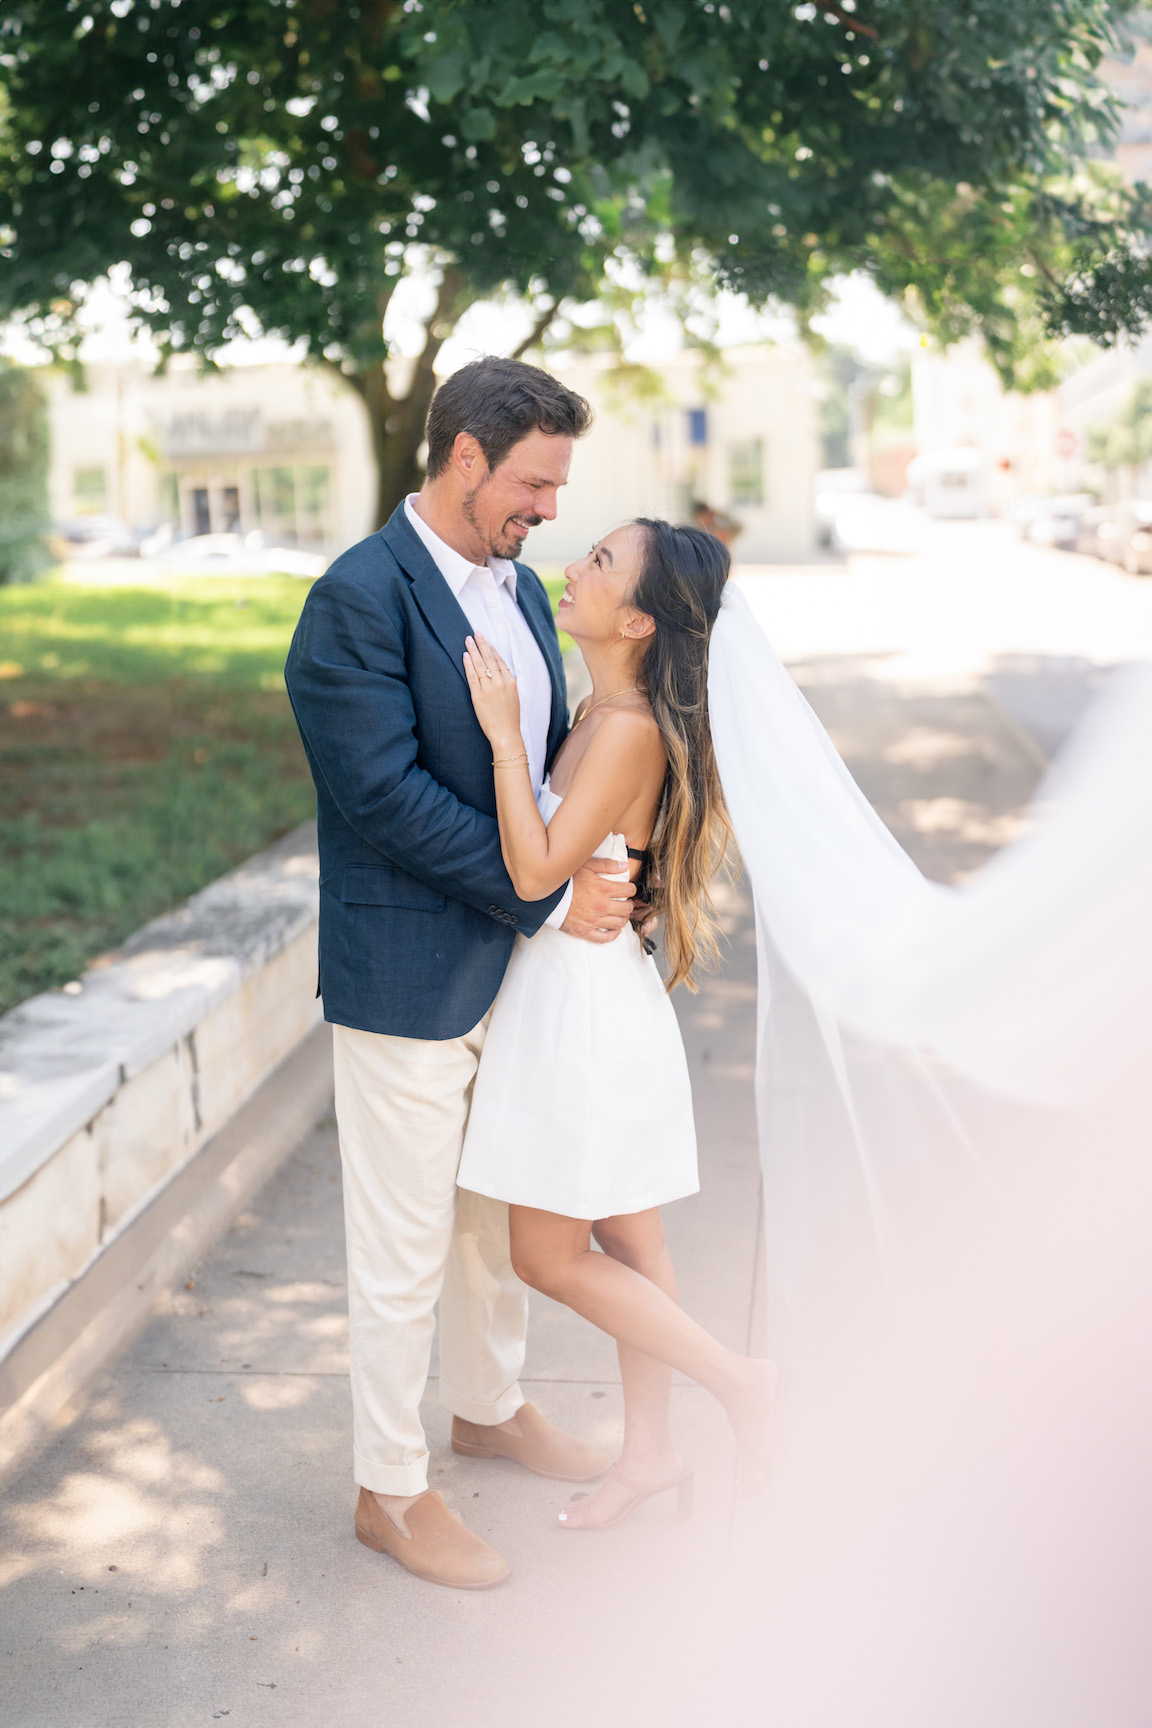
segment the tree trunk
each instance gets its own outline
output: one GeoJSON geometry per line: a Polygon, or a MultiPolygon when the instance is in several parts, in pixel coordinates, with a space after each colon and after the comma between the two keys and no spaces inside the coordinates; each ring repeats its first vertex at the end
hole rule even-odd
{"type": "Polygon", "coordinates": [[[417,457],[423,437],[424,420],[432,392],[427,393],[422,412],[413,393],[400,400],[393,398],[388,388],[383,366],[357,381],[367,411],[376,469],[375,527],[383,526],[407,493],[419,490],[423,482],[423,471],[417,457]]]}
{"type": "Polygon", "coordinates": [[[423,441],[426,417],[436,386],[434,366],[441,347],[473,296],[467,290],[460,272],[453,266],[446,267],[438,293],[436,307],[426,327],[424,345],[412,373],[407,393],[402,399],[392,395],[383,365],[350,378],[366,407],[377,471],[375,525],[382,526],[407,494],[420,489],[425,475],[417,456],[423,441]]]}
{"type": "Polygon", "coordinates": [[[528,352],[535,348],[559,313],[561,302],[558,298],[539,315],[528,335],[524,339],[512,352],[511,359],[521,359],[528,352]]]}

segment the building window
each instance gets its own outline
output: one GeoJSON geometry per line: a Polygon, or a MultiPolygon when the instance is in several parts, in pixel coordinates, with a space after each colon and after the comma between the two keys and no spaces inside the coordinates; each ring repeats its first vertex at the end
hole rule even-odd
{"type": "Polygon", "coordinates": [[[107,502],[107,471],[101,467],[86,467],[74,470],[73,487],[74,506],[78,512],[98,512],[105,509],[107,502]]]}
{"type": "Polygon", "coordinates": [[[288,466],[253,470],[253,491],[259,525],[266,533],[272,530],[281,532],[290,528],[294,533],[296,508],[293,472],[288,466]]]}
{"type": "Polygon", "coordinates": [[[325,465],[300,469],[297,475],[297,498],[301,532],[307,533],[310,529],[320,527],[326,517],[328,508],[329,470],[325,465]]]}
{"type": "Polygon", "coordinates": [[[730,501],[734,505],[757,506],[764,504],[764,452],[761,438],[730,443],[728,450],[729,488],[730,501]]]}
{"type": "Polygon", "coordinates": [[[688,432],[688,440],[690,445],[696,447],[706,446],[708,442],[707,410],[702,407],[687,410],[688,432]]]}
{"type": "Polygon", "coordinates": [[[325,544],[329,537],[328,518],[330,483],[330,469],[326,466],[309,466],[294,469],[286,467],[254,469],[251,474],[252,497],[259,526],[266,536],[280,544],[308,546],[325,544]]]}

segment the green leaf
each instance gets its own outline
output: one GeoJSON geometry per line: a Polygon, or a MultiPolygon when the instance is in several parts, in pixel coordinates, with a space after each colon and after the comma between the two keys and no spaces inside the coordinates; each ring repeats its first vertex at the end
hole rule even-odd
{"type": "Polygon", "coordinates": [[[618,75],[621,89],[627,94],[637,99],[642,99],[649,93],[649,79],[644,69],[638,62],[628,59],[622,59],[618,75]]]}
{"type": "Polygon", "coordinates": [[[422,66],[421,75],[433,99],[438,102],[450,103],[465,86],[467,74],[467,54],[465,48],[457,47],[435,60],[422,66]]]}
{"type": "Polygon", "coordinates": [[[496,126],[494,116],[489,108],[471,108],[462,113],[460,119],[460,127],[463,137],[470,143],[477,144],[491,140],[495,136],[496,126]]]}

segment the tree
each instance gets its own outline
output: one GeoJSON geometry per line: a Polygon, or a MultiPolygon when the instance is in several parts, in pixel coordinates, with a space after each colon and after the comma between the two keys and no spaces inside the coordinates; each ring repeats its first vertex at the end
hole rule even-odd
{"type": "Polygon", "coordinates": [[[48,348],[67,355],[86,286],[121,260],[131,267],[137,317],[172,351],[193,349],[208,358],[240,332],[278,331],[342,373],[367,407],[380,474],[380,516],[419,478],[417,455],[438,349],[467,305],[497,292],[522,295],[534,321],[524,352],[568,309],[610,288],[617,303],[650,291],[692,303],[693,284],[723,285],[812,314],[835,274],[862,268],[947,338],[980,330],[1004,376],[1028,375],[1029,355],[1057,334],[1082,330],[1105,344],[1141,327],[1152,309],[1148,193],[1125,189],[1091,161],[1116,116],[1096,68],[1137,0],[1066,0],[1045,8],[997,0],[849,0],[819,7],[768,0],[32,0],[7,0],[1,23],[0,317],[20,313],[48,348]],[[439,283],[423,344],[402,394],[385,372],[384,316],[399,280],[418,263],[439,283]]]}
{"type": "Polygon", "coordinates": [[[1127,470],[1131,486],[1135,487],[1138,471],[1152,460],[1152,378],[1139,378],[1119,412],[1109,422],[1089,429],[1088,442],[1088,459],[1110,471],[1127,470]]]}
{"type": "Polygon", "coordinates": [[[31,371],[0,361],[0,583],[28,580],[39,573],[50,561],[43,538],[48,524],[48,463],[49,443],[47,405],[37,380],[31,371]]]}

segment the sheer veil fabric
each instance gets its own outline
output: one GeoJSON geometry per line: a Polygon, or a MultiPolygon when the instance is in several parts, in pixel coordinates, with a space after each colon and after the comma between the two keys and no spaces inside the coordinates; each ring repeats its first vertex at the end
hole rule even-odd
{"type": "Polygon", "coordinates": [[[722,783],[755,905],[758,961],[757,1097],[764,1183],[768,1344],[791,1378],[765,1546],[752,1595],[752,1643],[726,1655],[727,1722],[761,1722],[770,1697],[782,1723],[1036,1723],[1143,1722],[1152,1675],[1145,1620],[1133,1607],[1152,1591],[1152,1507],[1147,1487],[1152,1418],[1152,665],[1117,673],[1041,786],[1028,833],[956,889],[925,880],[867,803],[737,587],[730,583],[711,641],[708,705],[722,783]]]}

